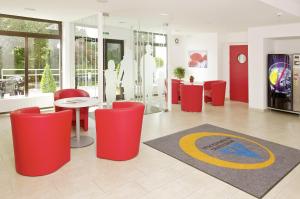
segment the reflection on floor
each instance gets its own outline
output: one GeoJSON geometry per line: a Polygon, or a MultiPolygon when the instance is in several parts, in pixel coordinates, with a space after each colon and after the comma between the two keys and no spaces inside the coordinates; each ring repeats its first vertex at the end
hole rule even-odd
{"type": "MultiPolygon", "coordinates": [[[[124,162],[115,162],[96,158],[95,149],[95,144],[85,148],[71,150],[71,162],[53,174],[41,177],[24,177],[17,174],[14,168],[14,159],[9,117],[5,115],[0,115],[0,199],[20,198],[27,199],[50,199],[54,198],[67,199],[86,198],[90,199],[107,198],[154,199],[158,198],[187,199],[198,199],[203,197],[207,199],[253,199],[253,197],[223,182],[147,146],[142,143],[139,156],[132,160],[124,162]]],[[[192,113],[180,112],[180,105],[173,106],[173,111],[146,115],[144,119],[142,141],[153,139],[202,124],[207,123],[233,130],[292,147],[300,149],[300,120],[298,116],[276,112],[264,112],[248,109],[246,104],[227,101],[224,107],[214,107],[210,105],[204,105],[203,113],[192,113]]],[[[300,194],[299,184],[300,180],[300,166],[298,166],[263,198],[266,199],[298,199],[300,194]]],[[[89,122],[90,128],[88,134],[95,137],[95,123],[91,118],[89,122]]]]}
{"type": "Polygon", "coordinates": [[[151,108],[150,109],[146,109],[145,111],[145,115],[156,113],[162,112],[162,109],[156,106],[151,106],[151,108]]]}

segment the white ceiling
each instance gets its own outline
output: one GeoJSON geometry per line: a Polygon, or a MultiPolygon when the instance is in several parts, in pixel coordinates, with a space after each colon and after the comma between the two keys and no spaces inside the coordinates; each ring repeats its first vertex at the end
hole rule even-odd
{"type": "Polygon", "coordinates": [[[189,32],[200,31],[206,32],[215,31],[245,31],[249,27],[255,26],[270,25],[285,23],[300,22],[300,17],[295,16],[277,8],[271,6],[259,0],[110,0],[106,3],[100,3],[96,0],[41,0],[0,0],[0,13],[58,20],[67,21],[74,21],[84,17],[90,16],[100,11],[109,12],[111,16],[105,20],[107,24],[120,25],[120,21],[125,22],[123,26],[129,25],[146,24],[153,26],[159,26],[166,22],[170,24],[173,29],[179,32],[184,31],[191,31],[189,32]],[[36,11],[25,10],[24,8],[34,8],[36,11]],[[160,13],[167,13],[169,16],[161,16],[160,13]],[[278,17],[277,13],[282,12],[282,16],[278,17]]]}
{"type": "Polygon", "coordinates": [[[265,3],[274,7],[280,8],[285,11],[286,11],[296,16],[300,16],[300,1],[298,0],[259,0],[265,3]]]}

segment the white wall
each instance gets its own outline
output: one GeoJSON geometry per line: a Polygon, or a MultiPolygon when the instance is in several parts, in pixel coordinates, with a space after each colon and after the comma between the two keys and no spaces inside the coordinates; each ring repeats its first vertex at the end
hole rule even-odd
{"type": "Polygon", "coordinates": [[[43,94],[42,96],[24,97],[18,97],[6,99],[1,99],[0,102],[0,113],[13,111],[14,110],[21,108],[35,106],[42,108],[43,107],[52,107],[54,102],[54,99],[53,94],[49,93],[50,94],[43,94]]]}
{"type": "Polygon", "coordinates": [[[230,54],[229,50],[231,45],[246,45],[248,41],[248,33],[246,32],[232,32],[230,33],[219,33],[219,47],[220,53],[219,60],[219,79],[225,80],[227,83],[226,90],[226,97],[230,97],[230,88],[229,90],[230,84],[230,54]]]}
{"type": "Polygon", "coordinates": [[[192,75],[195,77],[195,81],[213,80],[218,78],[218,33],[204,33],[206,34],[201,34],[179,35],[172,35],[172,42],[174,42],[175,38],[179,38],[179,44],[173,44],[171,49],[169,49],[169,53],[171,53],[170,58],[171,59],[170,63],[172,63],[170,74],[174,78],[173,71],[177,66],[182,66],[186,68],[186,80],[188,80],[190,75],[192,75]],[[208,62],[208,68],[189,68],[188,66],[189,56],[189,52],[194,50],[207,50],[208,62]]]}
{"type": "Polygon", "coordinates": [[[227,82],[226,93],[226,97],[229,97],[229,68],[229,49],[230,45],[241,45],[247,44],[248,40],[248,32],[231,32],[229,33],[211,33],[201,34],[179,35],[173,35],[172,40],[173,44],[171,49],[169,49],[171,54],[170,59],[171,59],[170,63],[172,64],[170,74],[174,78],[173,71],[177,66],[184,66],[187,70],[186,81],[189,77],[191,75],[195,76],[196,81],[201,81],[219,79],[225,80],[227,82]],[[188,52],[192,50],[205,50],[206,48],[208,51],[208,69],[200,68],[187,68],[188,60],[188,52]],[[174,39],[179,38],[179,44],[175,44],[174,39]]]}
{"type": "Polygon", "coordinates": [[[276,53],[281,54],[279,53],[286,54],[291,54],[300,53],[300,38],[290,38],[286,39],[272,39],[273,47],[273,52],[271,53],[276,53]]]}
{"type": "Polygon", "coordinates": [[[174,77],[173,71],[176,67],[181,66],[186,66],[187,64],[186,52],[184,51],[187,51],[184,36],[180,35],[172,35],[170,41],[171,45],[172,43],[172,48],[169,48],[169,62],[171,65],[169,73],[170,73],[169,76],[174,77]],[[176,44],[175,41],[176,37],[179,41],[180,42],[176,44]]]}
{"type": "Polygon", "coordinates": [[[74,36],[75,38],[74,31],[74,24],[70,22],[63,22],[63,43],[62,41],[63,46],[62,51],[63,49],[62,56],[62,88],[75,88],[75,77],[74,79],[75,73],[75,43],[74,36]]]}
{"type": "Polygon", "coordinates": [[[267,65],[267,54],[271,52],[275,47],[275,46],[279,46],[281,42],[274,44],[270,39],[285,38],[294,38],[300,36],[300,23],[295,23],[293,24],[287,24],[274,26],[258,27],[250,28],[248,29],[249,65],[249,105],[251,108],[262,109],[266,109],[267,105],[267,77],[266,79],[267,71],[266,69],[267,65]]]}

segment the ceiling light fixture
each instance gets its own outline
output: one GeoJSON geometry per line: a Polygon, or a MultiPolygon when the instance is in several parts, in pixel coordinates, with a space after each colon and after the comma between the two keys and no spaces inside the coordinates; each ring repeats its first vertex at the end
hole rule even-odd
{"type": "Polygon", "coordinates": [[[107,12],[103,12],[103,17],[109,17],[111,15],[107,12]]]}
{"type": "Polygon", "coordinates": [[[24,10],[31,11],[36,11],[36,9],[34,8],[24,8],[24,10]]]}
{"type": "Polygon", "coordinates": [[[275,14],[279,17],[280,17],[284,14],[281,12],[279,12],[275,14]]]}
{"type": "Polygon", "coordinates": [[[97,0],[97,2],[102,3],[108,3],[108,0],[97,0]]]}
{"type": "Polygon", "coordinates": [[[160,13],[160,16],[168,16],[170,14],[166,13],[160,13]]]}

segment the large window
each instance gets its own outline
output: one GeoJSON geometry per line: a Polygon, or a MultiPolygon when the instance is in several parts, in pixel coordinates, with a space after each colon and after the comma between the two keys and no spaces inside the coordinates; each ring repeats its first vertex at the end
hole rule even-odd
{"type": "Polygon", "coordinates": [[[8,98],[18,96],[26,96],[41,95],[44,93],[53,93],[60,87],[61,77],[61,40],[62,36],[61,31],[61,22],[28,18],[5,15],[0,15],[0,98],[8,98]]]}
{"type": "Polygon", "coordinates": [[[1,47],[0,56],[0,98],[6,98],[11,96],[24,95],[25,93],[25,59],[24,55],[25,43],[25,38],[21,37],[6,36],[0,35],[0,49],[1,47]]]}
{"type": "Polygon", "coordinates": [[[5,31],[18,32],[29,33],[48,34],[55,35],[59,35],[60,30],[59,28],[59,24],[56,22],[46,21],[44,20],[42,21],[38,19],[33,19],[14,17],[2,15],[0,18],[0,30],[5,31]]]}

